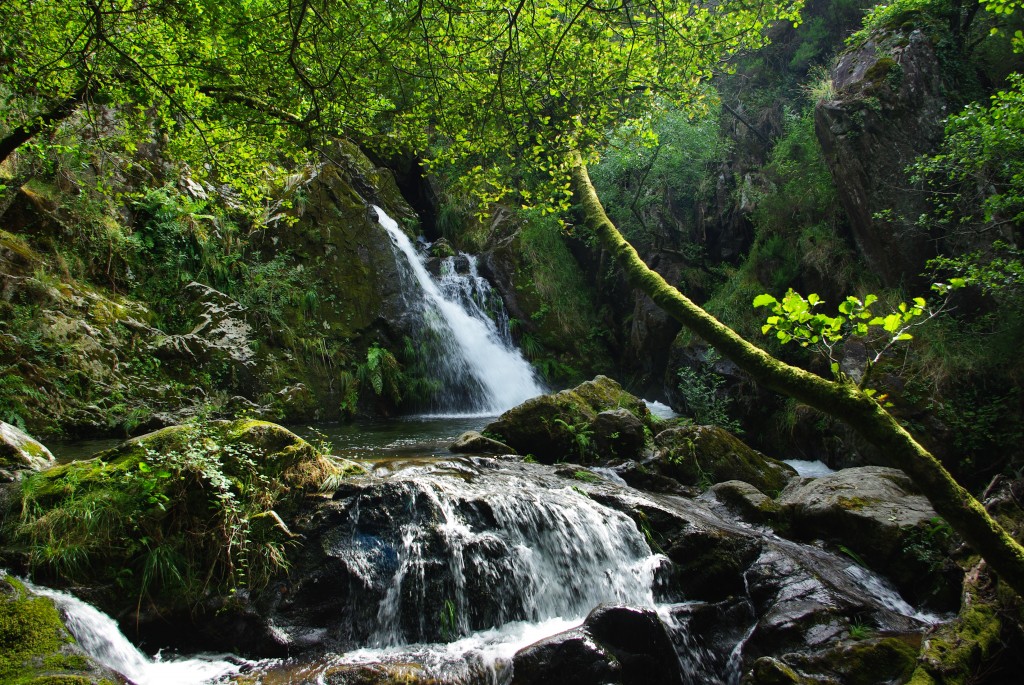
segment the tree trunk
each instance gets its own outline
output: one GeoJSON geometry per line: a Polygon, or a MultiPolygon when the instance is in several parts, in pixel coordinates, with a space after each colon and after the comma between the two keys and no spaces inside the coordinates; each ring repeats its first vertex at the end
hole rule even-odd
{"type": "Polygon", "coordinates": [[[50,125],[68,118],[84,101],[88,90],[84,85],[76,92],[57,104],[50,110],[38,116],[29,122],[15,128],[5,137],[0,142],[0,163],[2,163],[22,145],[50,125]]]}
{"type": "Polygon", "coordinates": [[[906,472],[940,515],[974,548],[1015,592],[1024,597],[1024,549],[985,510],[981,503],[955,481],[949,472],[885,410],[851,383],[834,382],[778,360],[743,338],[695,304],[648,267],[607,217],[580,156],[575,154],[572,175],[574,190],[587,222],[605,248],[611,252],[633,285],[641,289],[663,310],[706,341],[751,376],[755,381],[845,422],[878,448],[893,466],[906,472]]]}

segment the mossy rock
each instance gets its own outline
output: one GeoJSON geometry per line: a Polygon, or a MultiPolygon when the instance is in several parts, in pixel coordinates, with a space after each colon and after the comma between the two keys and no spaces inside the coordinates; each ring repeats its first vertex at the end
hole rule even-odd
{"type": "Polygon", "coordinates": [[[844,685],[878,685],[882,683],[902,683],[907,681],[914,672],[921,643],[919,634],[897,635],[874,637],[866,639],[843,642],[823,651],[806,654],[799,653],[786,655],[785,660],[801,678],[796,682],[817,683],[831,683],[840,682],[844,685]]]}
{"type": "Polygon", "coordinates": [[[55,462],[54,457],[46,447],[16,427],[4,422],[0,422],[0,473],[6,472],[13,473],[24,471],[38,471],[52,466],[55,462]]]}
{"type": "Polygon", "coordinates": [[[605,376],[597,376],[594,380],[586,382],[572,389],[533,398],[506,412],[484,429],[485,433],[510,446],[519,454],[532,456],[543,463],[552,463],[568,460],[580,461],[593,460],[601,456],[594,451],[592,426],[599,413],[620,408],[627,410],[648,428],[655,426],[656,421],[642,400],[623,390],[617,382],[605,376]]]}
{"type": "Polygon", "coordinates": [[[285,558],[292,536],[287,521],[309,494],[331,487],[350,473],[364,471],[353,463],[329,457],[283,427],[263,421],[243,420],[170,427],[126,442],[91,459],[64,464],[22,480],[20,520],[9,533],[13,543],[8,552],[22,551],[36,574],[48,580],[106,587],[107,596],[99,598],[113,613],[135,609],[146,601],[162,611],[187,611],[199,601],[231,596],[237,588],[259,586],[286,566],[285,558]]]}
{"type": "Polygon", "coordinates": [[[955,606],[961,574],[948,558],[951,534],[925,497],[919,494],[908,476],[897,469],[868,466],[845,469],[822,477],[795,482],[781,494],[779,503],[792,535],[804,539],[824,539],[853,552],[871,568],[889,577],[910,602],[931,601],[938,609],[947,610],[955,606]]]}
{"type": "Polygon", "coordinates": [[[23,583],[9,576],[0,576],[0,682],[10,685],[36,685],[64,683],[80,685],[100,685],[126,682],[113,673],[100,666],[84,653],[67,630],[53,601],[48,598],[32,594],[23,583]]]}
{"type": "Polygon", "coordinates": [[[687,485],[696,485],[706,488],[717,483],[732,480],[744,481],[765,493],[779,493],[797,473],[787,464],[764,455],[751,448],[727,431],[717,426],[685,426],[664,430],[655,437],[655,443],[658,448],[658,466],[661,471],[687,485]]]}
{"type": "Polygon", "coordinates": [[[706,496],[710,495],[746,521],[759,524],[774,521],[780,512],[780,508],[776,501],[766,495],[752,485],[743,481],[731,480],[716,484],[707,491],[706,496]]]}

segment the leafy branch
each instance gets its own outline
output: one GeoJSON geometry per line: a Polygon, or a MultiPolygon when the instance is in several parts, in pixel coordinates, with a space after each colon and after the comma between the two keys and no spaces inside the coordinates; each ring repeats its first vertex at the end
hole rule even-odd
{"type": "Polygon", "coordinates": [[[841,381],[847,377],[840,369],[840,344],[849,339],[855,339],[862,343],[868,351],[867,367],[857,386],[863,388],[874,366],[896,345],[913,339],[910,330],[929,321],[948,309],[952,293],[968,284],[965,278],[951,278],[948,283],[934,283],[931,289],[943,298],[938,303],[929,303],[924,297],[915,297],[909,302],[900,302],[893,311],[880,313],[873,309],[879,300],[875,294],[867,294],[863,300],[851,295],[838,305],[835,317],[816,310],[825,302],[814,292],[805,297],[790,288],[781,300],[769,294],[761,294],[753,299],[753,307],[767,307],[771,313],[762,327],[762,334],[773,332],[781,343],[795,342],[802,347],[812,347],[829,361],[832,374],[841,381]]]}

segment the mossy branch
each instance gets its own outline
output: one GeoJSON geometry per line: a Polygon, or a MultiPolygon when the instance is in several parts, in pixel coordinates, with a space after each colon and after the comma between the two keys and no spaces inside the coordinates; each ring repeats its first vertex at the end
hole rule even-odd
{"type": "Polygon", "coordinates": [[[574,190],[587,224],[623,269],[631,283],[645,293],[663,310],[706,341],[751,376],[755,381],[845,422],[878,448],[891,464],[907,473],[941,516],[974,548],[1015,592],[1024,597],[1024,548],[986,512],[981,503],[959,484],[929,451],[922,446],[882,407],[851,382],[831,381],[776,359],[723,324],[689,299],[647,266],[606,215],[580,155],[574,153],[572,177],[574,190]]]}

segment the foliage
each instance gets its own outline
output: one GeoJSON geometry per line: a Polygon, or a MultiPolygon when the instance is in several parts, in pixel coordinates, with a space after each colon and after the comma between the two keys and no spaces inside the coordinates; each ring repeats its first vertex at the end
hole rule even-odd
{"type": "Polygon", "coordinates": [[[771,313],[762,327],[762,334],[772,332],[781,343],[795,342],[802,347],[813,346],[828,359],[833,374],[841,380],[846,374],[840,370],[839,342],[849,339],[855,339],[866,346],[869,352],[864,376],[858,380],[861,385],[869,377],[871,369],[895,344],[913,339],[910,329],[935,317],[948,307],[950,292],[966,285],[963,279],[955,278],[949,284],[935,283],[932,289],[946,298],[939,304],[930,306],[923,297],[914,298],[911,303],[901,302],[892,311],[879,315],[871,309],[878,301],[877,295],[869,294],[862,300],[854,296],[849,296],[839,304],[835,317],[813,311],[824,302],[813,292],[805,298],[790,288],[781,301],[769,294],[761,294],[753,300],[753,307],[767,307],[771,313]]]}
{"type": "Polygon", "coordinates": [[[729,415],[729,410],[733,400],[721,389],[726,380],[714,370],[714,365],[721,358],[713,349],[709,349],[702,360],[699,368],[683,367],[677,371],[679,382],[678,389],[687,413],[694,423],[701,425],[718,425],[734,434],[741,435],[743,431],[738,421],[729,415]]]}
{"type": "Polygon", "coordinates": [[[715,177],[710,166],[726,152],[726,141],[721,137],[718,117],[710,113],[696,118],[676,109],[657,109],[651,115],[647,129],[631,123],[619,128],[599,162],[592,170],[592,179],[601,197],[610,209],[610,216],[629,239],[642,246],[660,239],[671,239],[671,243],[686,242],[688,229],[695,223],[697,205],[709,198],[715,187],[715,177]]]}
{"type": "Polygon", "coordinates": [[[154,433],[153,442],[143,441],[110,453],[85,462],[76,462],[24,479],[21,488],[21,517],[14,530],[17,539],[26,545],[32,569],[73,582],[113,582],[139,598],[185,608],[195,605],[211,588],[228,593],[243,587],[258,587],[287,566],[285,548],[289,534],[272,508],[283,505],[289,494],[288,486],[328,478],[334,471],[312,448],[293,437],[296,445],[271,456],[275,428],[270,424],[197,423],[154,433]]]}
{"type": "Polygon", "coordinates": [[[404,379],[401,366],[395,356],[388,350],[375,342],[367,350],[365,363],[359,365],[358,374],[360,382],[367,384],[377,397],[388,399],[398,405],[402,400],[402,390],[404,379]]]}
{"type": "Polygon", "coordinates": [[[592,458],[593,454],[593,431],[589,422],[585,420],[580,422],[571,424],[560,418],[555,418],[554,423],[566,431],[571,437],[577,451],[577,455],[580,460],[584,462],[592,458]]]}

